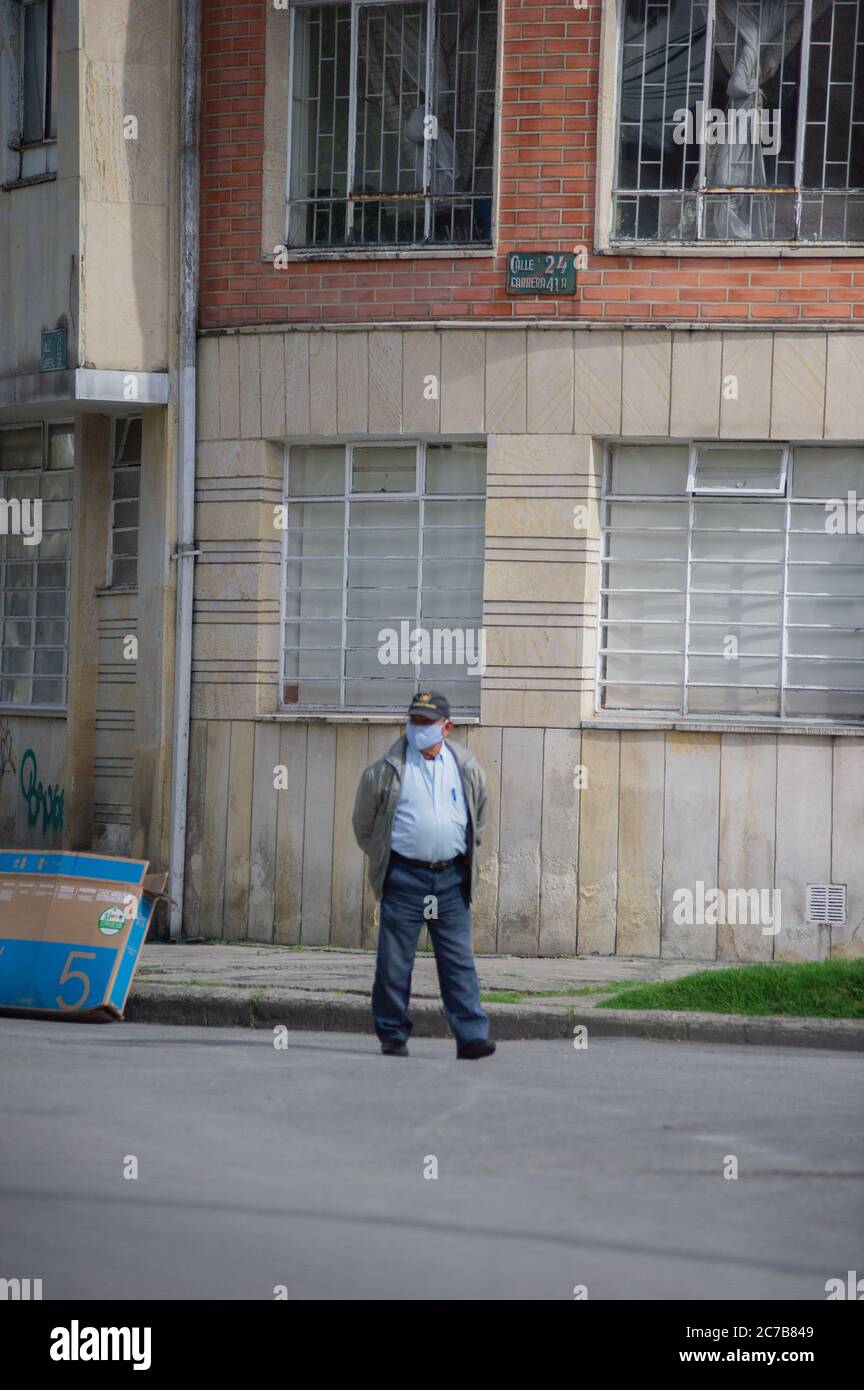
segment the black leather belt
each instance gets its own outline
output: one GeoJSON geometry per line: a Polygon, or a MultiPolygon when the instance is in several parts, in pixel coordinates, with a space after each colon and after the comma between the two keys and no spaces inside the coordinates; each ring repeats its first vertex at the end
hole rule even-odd
{"type": "Polygon", "coordinates": [[[428,870],[439,871],[451,866],[464,860],[466,856],[464,852],[452,858],[442,861],[426,861],[405,856],[396,851],[390,851],[396,858],[407,864],[428,870]]]}

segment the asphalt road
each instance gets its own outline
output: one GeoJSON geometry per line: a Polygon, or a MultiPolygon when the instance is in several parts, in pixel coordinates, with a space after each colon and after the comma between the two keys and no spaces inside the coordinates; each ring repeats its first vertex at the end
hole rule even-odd
{"type": "Polygon", "coordinates": [[[271,1299],[280,1284],[290,1299],[572,1299],[575,1285],[586,1285],[589,1299],[825,1299],[825,1280],[864,1268],[864,1067],[855,1053],[602,1038],[577,1052],[568,1042],[505,1042],[490,1061],[457,1063],[452,1043],[415,1040],[409,1060],[382,1058],[371,1036],[297,1033],[278,1051],[269,1032],[130,1025],[72,1025],[0,1019],[0,1277],[42,1278],[44,1299],[271,1299]],[[738,1157],[738,1180],[722,1176],[727,1155],[738,1157]],[[137,1159],[138,1179],[124,1178],[130,1155],[137,1159]]]}

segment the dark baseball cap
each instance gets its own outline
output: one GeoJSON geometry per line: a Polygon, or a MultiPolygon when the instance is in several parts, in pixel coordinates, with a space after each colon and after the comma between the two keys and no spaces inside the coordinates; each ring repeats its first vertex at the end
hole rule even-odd
{"type": "Polygon", "coordinates": [[[442,718],[450,720],[450,706],[447,697],[440,692],[430,691],[417,691],[414,696],[408,710],[408,715],[416,714],[425,716],[431,720],[436,721],[442,718]]]}

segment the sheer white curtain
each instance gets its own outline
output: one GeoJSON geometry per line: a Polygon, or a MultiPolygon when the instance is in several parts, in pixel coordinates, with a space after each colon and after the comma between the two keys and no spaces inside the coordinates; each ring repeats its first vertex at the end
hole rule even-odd
{"type": "MultiPolygon", "coordinates": [[[[759,132],[765,102],[764,89],[785,58],[802,40],[803,6],[790,7],[782,0],[760,0],[744,5],[737,0],[716,0],[714,60],[725,68],[727,131],[741,131],[740,113],[754,112],[755,131],[759,132]],[[731,69],[724,60],[729,53],[735,55],[731,69]]],[[[706,174],[709,187],[758,187],[768,185],[763,148],[758,138],[738,142],[728,139],[723,143],[706,148],[706,174]]],[[[768,239],[772,234],[768,196],[743,195],[722,200],[708,208],[708,219],[717,234],[725,238],[768,239]]],[[[813,0],[813,17],[817,18],[831,0],[813,0]]],[[[794,146],[797,131],[780,131],[783,144],[794,146]]],[[[806,93],[799,92],[799,102],[805,101],[806,93]]],[[[752,123],[743,129],[754,130],[752,123]]]]}
{"type": "MultiPolygon", "coordinates": [[[[402,23],[398,67],[385,58],[379,43],[370,42],[364,56],[370,72],[374,74],[377,90],[383,90],[395,115],[406,91],[417,91],[418,102],[406,120],[404,114],[397,116],[403,138],[414,146],[415,189],[422,190],[425,145],[431,143],[432,189],[440,194],[471,189],[471,160],[461,158],[448,119],[439,109],[443,93],[452,93],[460,108],[460,129],[473,128],[474,155],[478,166],[491,163],[490,145],[493,130],[494,100],[476,101],[475,92],[492,92],[497,58],[494,23],[483,26],[477,42],[476,66],[473,70],[473,90],[467,91],[463,75],[457,80],[457,48],[467,32],[480,22],[477,0],[463,0],[458,9],[458,21],[446,39],[442,24],[433,36],[426,35],[427,12],[424,5],[419,24],[402,23]],[[433,92],[427,103],[426,43],[433,42],[433,92]],[[425,123],[427,111],[438,119],[435,138],[427,142],[425,123]]],[[[417,13],[417,5],[406,8],[417,13]]]]}
{"type": "MultiPolygon", "coordinates": [[[[424,190],[424,160],[427,141],[425,121],[427,115],[425,90],[427,81],[426,62],[428,9],[412,5],[405,8],[417,16],[418,24],[402,23],[399,50],[400,67],[386,60],[381,42],[371,39],[372,29],[365,29],[366,42],[365,62],[377,90],[384,91],[391,116],[401,127],[402,138],[413,146],[414,191],[424,190]],[[406,121],[399,107],[406,92],[417,91],[418,102],[406,121]]],[[[439,123],[436,137],[431,143],[435,171],[451,185],[458,172],[454,142],[451,134],[439,123]]],[[[435,56],[439,64],[447,58],[439,51],[435,56]]],[[[429,101],[429,114],[434,114],[434,103],[429,101]]],[[[387,188],[386,192],[406,191],[387,188]]]]}

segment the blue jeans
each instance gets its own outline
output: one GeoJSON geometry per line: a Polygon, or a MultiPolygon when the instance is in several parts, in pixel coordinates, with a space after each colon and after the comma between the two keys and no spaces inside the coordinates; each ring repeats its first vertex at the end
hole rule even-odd
{"type": "Polygon", "coordinates": [[[407,1041],[413,1026],[407,1014],[413,966],[419,934],[424,925],[428,927],[432,941],[445,1014],[458,1045],[488,1038],[488,1020],[482,1008],[472,948],[472,920],[467,889],[468,859],[460,860],[442,871],[424,869],[391,855],[382,894],[375,980],[371,996],[375,1031],[381,1041],[407,1041]],[[437,899],[437,917],[423,918],[429,897],[437,899]]]}

